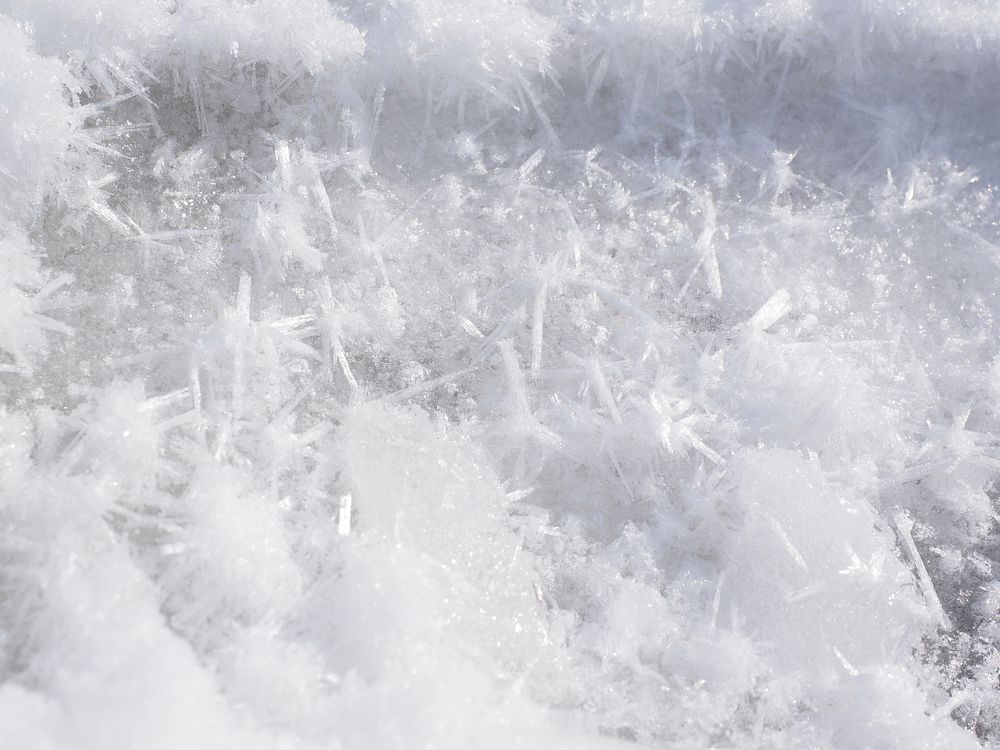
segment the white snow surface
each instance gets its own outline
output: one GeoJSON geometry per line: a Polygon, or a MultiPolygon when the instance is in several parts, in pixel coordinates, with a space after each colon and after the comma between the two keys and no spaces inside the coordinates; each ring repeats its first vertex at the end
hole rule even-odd
{"type": "Polygon", "coordinates": [[[981,0],[0,0],[0,747],[22,750],[276,749],[328,750],[626,750],[630,747],[954,750],[1000,745],[1000,5],[981,0]]]}

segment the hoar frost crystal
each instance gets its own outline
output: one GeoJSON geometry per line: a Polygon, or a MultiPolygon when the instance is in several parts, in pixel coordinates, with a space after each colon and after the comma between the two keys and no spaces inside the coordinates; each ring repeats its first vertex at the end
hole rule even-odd
{"type": "Polygon", "coordinates": [[[328,748],[332,750],[706,748],[973,748],[1000,744],[1000,336],[1000,140],[1000,14],[988,0],[0,0],[0,746],[25,749],[328,748]]]}

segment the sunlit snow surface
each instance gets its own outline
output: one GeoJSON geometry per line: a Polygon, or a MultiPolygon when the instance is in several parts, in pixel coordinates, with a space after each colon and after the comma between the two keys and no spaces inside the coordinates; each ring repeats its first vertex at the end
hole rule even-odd
{"type": "Polygon", "coordinates": [[[22,750],[278,749],[391,750],[614,750],[618,748],[970,748],[1000,744],[1000,193],[1000,8],[990,0],[72,0],[0,0],[0,747],[22,750]]]}

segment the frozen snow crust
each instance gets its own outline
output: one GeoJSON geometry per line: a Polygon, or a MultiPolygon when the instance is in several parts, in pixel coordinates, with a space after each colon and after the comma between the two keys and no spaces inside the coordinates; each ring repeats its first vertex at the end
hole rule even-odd
{"type": "Polygon", "coordinates": [[[20,749],[330,748],[348,750],[510,748],[968,748],[1000,744],[1000,535],[996,502],[1000,469],[1000,139],[1000,12],[991,0],[636,1],[506,0],[0,0],[0,746],[20,749]]]}

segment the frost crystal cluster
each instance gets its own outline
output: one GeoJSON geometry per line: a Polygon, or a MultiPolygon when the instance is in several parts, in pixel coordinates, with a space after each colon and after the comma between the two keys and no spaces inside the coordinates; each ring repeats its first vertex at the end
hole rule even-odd
{"type": "Polygon", "coordinates": [[[1000,745],[1000,8],[991,0],[0,0],[0,747],[21,750],[624,750],[628,748],[967,749],[1000,745]]]}

